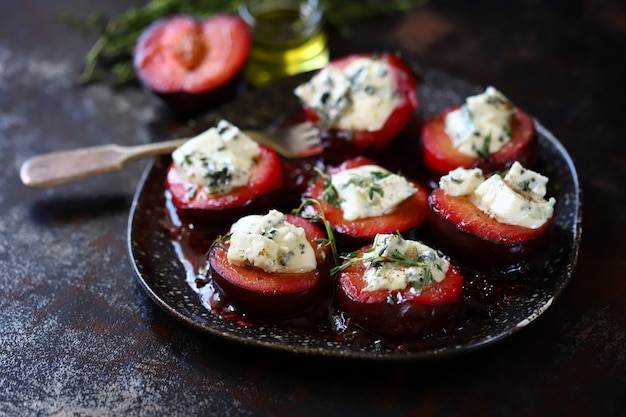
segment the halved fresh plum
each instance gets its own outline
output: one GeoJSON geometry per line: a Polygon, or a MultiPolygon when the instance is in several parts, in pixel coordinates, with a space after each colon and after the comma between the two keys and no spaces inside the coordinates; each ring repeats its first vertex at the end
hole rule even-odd
{"type": "MultiPolygon", "coordinates": [[[[313,182],[309,186],[304,194],[306,198],[317,200],[321,205],[310,205],[308,209],[319,215],[320,207],[326,219],[338,233],[350,237],[360,239],[372,239],[376,234],[405,232],[420,225],[425,219],[428,212],[428,195],[425,188],[415,182],[409,180],[417,190],[414,194],[399,204],[392,212],[378,216],[348,220],[344,218],[343,210],[325,199],[326,178],[320,176],[313,182]]],[[[337,167],[327,169],[329,175],[355,167],[366,165],[376,164],[373,160],[363,157],[358,157],[346,161],[337,167]]],[[[359,245],[363,244],[362,240],[359,245]]]]}
{"type": "MultiPolygon", "coordinates": [[[[333,160],[332,156],[339,153],[353,157],[359,155],[375,156],[392,141],[407,123],[418,106],[416,86],[416,80],[411,70],[398,55],[387,53],[371,53],[369,54],[354,54],[331,61],[327,66],[342,69],[357,60],[363,58],[369,58],[386,62],[396,84],[396,94],[399,100],[395,107],[380,129],[372,130],[343,130],[332,127],[323,129],[321,137],[325,150],[325,154],[329,156],[329,161],[333,160]]],[[[319,113],[320,109],[309,108],[303,103],[304,112],[308,120],[318,124],[325,117],[319,113]]]]}
{"type": "Polygon", "coordinates": [[[301,217],[285,214],[286,220],[290,223],[304,229],[307,239],[315,251],[317,267],[314,271],[299,273],[274,273],[252,266],[237,265],[230,262],[227,257],[229,244],[227,240],[219,244],[213,245],[208,255],[211,277],[218,290],[227,302],[243,313],[249,313],[259,318],[280,320],[311,312],[324,312],[330,303],[330,293],[332,288],[329,270],[330,255],[328,246],[322,243],[326,236],[314,223],[301,217]]]}
{"type": "Polygon", "coordinates": [[[154,93],[173,108],[186,113],[194,112],[233,95],[251,48],[252,40],[250,29],[240,17],[230,14],[217,14],[200,21],[193,16],[178,15],[157,20],[146,29],[139,38],[134,51],[134,67],[139,79],[146,88],[154,93]]]}
{"type": "MultiPolygon", "coordinates": [[[[356,262],[341,272],[337,278],[336,302],[338,307],[346,313],[349,318],[363,328],[377,334],[395,339],[409,340],[425,336],[439,331],[443,331],[453,325],[463,288],[463,279],[457,268],[451,263],[443,281],[439,282],[434,281],[417,293],[408,288],[401,290],[391,291],[384,289],[372,291],[364,291],[367,284],[364,278],[366,267],[365,262],[356,262]]],[[[361,252],[370,248],[365,246],[361,252]]]]}
{"type": "Polygon", "coordinates": [[[283,183],[283,172],[280,158],[276,152],[264,145],[260,145],[261,152],[250,169],[250,177],[248,183],[223,194],[212,194],[208,187],[194,184],[188,181],[172,162],[169,168],[166,178],[166,185],[171,195],[172,201],[183,218],[196,227],[213,224],[218,225],[227,222],[232,222],[246,214],[265,211],[275,204],[280,198],[279,192],[283,183]]]}
{"type": "Polygon", "coordinates": [[[449,196],[441,188],[437,188],[429,195],[429,204],[431,212],[428,221],[434,236],[440,244],[450,256],[472,265],[498,267],[515,264],[522,261],[538,250],[545,242],[544,238],[553,221],[554,215],[541,227],[534,229],[521,226],[502,223],[491,217],[476,206],[468,196],[449,196]]]}
{"type": "Polygon", "coordinates": [[[487,158],[470,156],[461,152],[455,148],[450,137],[446,132],[445,123],[446,115],[461,107],[455,106],[446,110],[440,114],[429,119],[424,124],[422,130],[422,141],[424,161],[427,168],[436,175],[444,175],[457,167],[472,168],[478,167],[487,172],[501,171],[508,168],[513,162],[517,161],[528,167],[532,167],[536,158],[536,135],[533,120],[528,114],[518,108],[515,108],[514,117],[511,118],[511,129],[512,139],[497,151],[491,154],[487,158]]]}

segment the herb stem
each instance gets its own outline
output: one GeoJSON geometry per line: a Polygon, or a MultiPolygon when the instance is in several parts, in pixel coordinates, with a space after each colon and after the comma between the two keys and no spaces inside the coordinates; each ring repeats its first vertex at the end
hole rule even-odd
{"type": "Polygon", "coordinates": [[[316,221],[320,220],[323,222],[327,238],[326,242],[323,244],[330,246],[334,264],[336,265],[340,259],[333,230],[330,222],[326,219],[321,205],[319,201],[314,199],[304,199],[299,207],[293,210],[292,213],[308,219],[312,221],[316,221]],[[317,205],[319,212],[319,214],[307,213],[305,210],[306,206],[317,205]]]}

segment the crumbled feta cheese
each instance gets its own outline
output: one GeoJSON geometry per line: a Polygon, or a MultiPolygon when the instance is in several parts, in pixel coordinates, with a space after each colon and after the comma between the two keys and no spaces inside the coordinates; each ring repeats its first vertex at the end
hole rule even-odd
{"type": "Polygon", "coordinates": [[[249,215],[238,220],[232,227],[227,258],[232,264],[253,266],[269,272],[283,273],[290,272],[298,273],[311,271],[317,268],[317,264],[314,249],[306,238],[305,230],[288,222],[284,214],[276,210],[272,210],[266,215],[249,215]]]}
{"type": "Polygon", "coordinates": [[[439,181],[439,187],[447,194],[453,196],[469,195],[484,181],[484,177],[481,168],[465,169],[461,167],[451,171],[446,175],[442,176],[439,181]]]}
{"type": "Polygon", "coordinates": [[[211,193],[226,193],[237,187],[247,184],[250,176],[250,168],[260,153],[259,145],[233,125],[222,119],[217,126],[209,129],[186,142],[172,153],[173,162],[186,180],[194,184],[208,187],[211,193]]]}
{"type": "Polygon", "coordinates": [[[449,261],[443,257],[434,249],[418,241],[406,240],[397,235],[387,234],[379,234],[375,238],[371,249],[363,254],[363,260],[366,265],[366,270],[363,277],[367,284],[363,291],[387,290],[392,291],[410,288],[418,293],[426,286],[433,282],[439,282],[443,281],[449,268],[449,261]]]}
{"type": "Polygon", "coordinates": [[[336,173],[331,176],[331,183],[337,193],[339,205],[343,212],[343,217],[347,220],[355,220],[361,218],[379,216],[393,211],[398,205],[416,192],[415,187],[403,177],[376,165],[364,165],[336,173]]]}
{"type": "Polygon", "coordinates": [[[483,157],[495,152],[511,140],[511,128],[510,119],[514,111],[514,106],[502,93],[492,87],[488,87],[483,94],[467,97],[465,104],[458,109],[447,114],[445,121],[446,132],[452,140],[454,147],[463,153],[474,157],[478,156],[483,157]]]}
{"type": "Polygon", "coordinates": [[[307,107],[312,109],[317,113],[325,127],[346,130],[366,130],[373,131],[381,129],[388,117],[399,102],[397,91],[398,87],[391,68],[386,61],[364,57],[356,59],[341,69],[329,65],[312,77],[310,81],[297,87],[294,92],[307,107]]]}

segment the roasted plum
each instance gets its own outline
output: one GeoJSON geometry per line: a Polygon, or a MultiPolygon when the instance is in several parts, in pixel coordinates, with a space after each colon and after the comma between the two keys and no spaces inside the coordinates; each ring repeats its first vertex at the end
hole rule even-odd
{"type": "Polygon", "coordinates": [[[237,128],[224,120],[216,126],[191,139],[172,153],[173,160],[166,175],[166,185],[172,201],[185,221],[192,223],[197,227],[234,221],[241,216],[255,212],[266,211],[280,200],[280,193],[283,183],[283,170],[280,158],[276,152],[264,145],[259,145],[237,128]]]}
{"type": "MultiPolygon", "coordinates": [[[[370,217],[366,217],[349,220],[345,218],[343,209],[328,198],[329,176],[319,176],[315,181],[311,183],[305,193],[305,197],[318,201],[320,205],[312,205],[308,208],[317,214],[323,214],[326,219],[332,226],[334,230],[343,235],[360,240],[360,246],[364,242],[360,239],[370,239],[379,233],[386,233],[405,232],[420,225],[424,220],[428,212],[427,193],[424,187],[414,182],[409,181],[415,189],[414,193],[396,206],[393,210],[383,214],[370,217]]],[[[368,158],[358,157],[346,161],[337,167],[329,168],[328,175],[332,175],[356,167],[371,165],[375,165],[374,161],[368,158]]],[[[384,189],[379,191],[384,193],[384,189]]]]}
{"type": "Polygon", "coordinates": [[[309,312],[326,310],[330,301],[331,281],[329,273],[330,261],[329,248],[320,242],[325,238],[324,233],[313,223],[301,217],[285,214],[286,220],[293,225],[304,229],[306,238],[314,250],[317,265],[315,269],[305,272],[269,272],[257,266],[236,264],[228,259],[229,239],[222,239],[212,246],[208,256],[211,277],[216,287],[227,303],[235,307],[238,311],[266,319],[281,320],[309,312]]]}
{"type": "Polygon", "coordinates": [[[330,158],[337,153],[337,148],[341,148],[343,154],[374,156],[387,146],[405,126],[418,105],[415,76],[398,55],[383,53],[381,54],[354,54],[332,61],[315,75],[309,82],[298,87],[295,92],[301,99],[306,117],[322,129],[322,140],[330,158]],[[380,116],[385,118],[379,121],[380,116]]]}
{"type": "Polygon", "coordinates": [[[191,16],[181,15],[173,16],[157,20],[146,29],[139,38],[134,51],[134,67],[138,77],[143,85],[175,110],[191,114],[231,96],[236,92],[238,82],[251,48],[252,38],[250,30],[244,21],[236,15],[226,14],[217,14],[202,20],[191,16]]]}
{"type": "Polygon", "coordinates": [[[514,264],[528,258],[539,250],[546,241],[542,237],[546,236],[553,220],[551,217],[542,227],[535,229],[520,226],[501,223],[475,206],[467,196],[448,196],[438,187],[429,195],[429,202],[431,211],[428,222],[434,236],[450,255],[471,265],[494,268],[503,267],[514,264]]]}
{"type": "Polygon", "coordinates": [[[529,167],[535,164],[537,135],[532,118],[513,103],[501,92],[492,86],[488,86],[482,93],[467,96],[463,104],[451,107],[428,120],[423,124],[421,141],[425,166],[435,175],[443,175],[456,168],[479,168],[487,172],[501,171],[507,169],[513,162],[518,161],[529,167]]]}
{"type": "Polygon", "coordinates": [[[554,206],[556,202],[555,198],[546,199],[548,177],[526,168],[516,160],[506,173],[491,174],[486,179],[479,168],[469,169],[457,168],[439,179],[439,187],[430,192],[429,201],[431,213],[429,220],[434,235],[449,254],[471,264],[495,267],[510,265],[529,257],[532,252],[537,249],[554,219],[554,206]]]}
{"type": "MultiPolygon", "coordinates": [[[[344,268],[337,277],[336,305],[354,322],[368,331],[394,339],[411,340],[454,327],[454,320],[463,291],[463,279],[457,268],[449,263],[441,281],[428,278],[429,274],[425,273],[413,283],[407,283],[396,289],[383,288],[379,289],[367,289],[371,284],[365,279],[368,268],[394,262],[420,265],[424,265],[423,253],[410,258],[398,255],[396,251],[384,257],[378,254],[369,266],[363,260],[370,256],[372,244],[353,254],[344,262],[344,268]]],[[[408,276],[408,274],[399,269],[398,275],[408,276]]]]}

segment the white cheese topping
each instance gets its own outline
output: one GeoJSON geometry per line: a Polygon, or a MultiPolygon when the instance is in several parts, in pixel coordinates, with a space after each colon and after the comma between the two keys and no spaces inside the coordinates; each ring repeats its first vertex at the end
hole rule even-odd
{"type": "Polygon", "coordinates": [[[545,197],[547,191],[546,189],[548,181],[548,178],[538,173],[523,167],[520,163],[516,161],[512,165],[505,176],[504,181],[511,185],[511,187],[521,192],[530,194],[541,198],[545,197]]]}
{"type": "Polygon", "coordinates": [[[221,120],[216,127],[211,128],[186,142],[172,153],[172,158],[174,163],[186,180],[199,186],[207,186],[211,193],[226,193],[234,188],[247,184],[250,176],[249,170],[255,159],[260,153],[259,145],[236,127],[226,121],[221,120]]]}
{"type": "Polygon", "coordinates": [[[343,68],[339,69],[331,65],[325,67],[308,82],[297,87],[294,92],[307,107],[313,109],[321,119],[321,123],[327,128],[335,128],[343,130],[366,130],[373,131],[381,129],[387,119],[399,102],[397,91],[398,87],[389,64],[384,60],[373,59],[364,57],[356,59],[343,68]]]}
{"type": "Polygon", "coordinates": [[[467,170],[463,168],[457,168],[441,178],[438,185],[446,194],[454,196],[467,195],[477,207],[501,223],[521,226],[533,229],[539,228],[552,217],[556,200],[552,198],[544,200],[548,178],[529,169],[524,168],[520,163],[516,161],[505,176],[493,175],[485,180],[480,169],[467,170]]]}
{"type": "Polygon", "coordinates": [[[397,235],[387,234],[379,234],[375,238],[371,249],[363,254],[363,260],[366,265],[366,270],[363,277],[367,283],[363,291],[388,290],[392,291],[410,288],[418,293],[430,283],[443,281],[449,268],[449,261],[443,257],[434,249],[417,241],[406,240],[397,235]]]}
{"type": "Polygon", "coordinates": [[[343,212],[343,217],[348,220],[378,216],[391,212],[401,203],[416,192],[415,187],[403,177],[376,165],[364,165],[331,174],[331,183],[337,193],[339,205],[343,212]]]}
{"type": "Polygon", "coordinates": [[[291,272],[295,273],[308,272],[316,269],[317,265],[314,249],[306,238],[305,230],[288,222],[284,214],[273,209],[266,215],[249,215],[238,220],[231,229],[230,244],[227,257],[232,264],[252,266],[271,272],[282,273],[291,272]]]}
{"type": "Polygon", "coordinates": [[[467,97],[465,104],[458,109],[447,114],[445,121],[445,130],[452,140],[454,147],[464,154],[475,157],[477,156],[484,157],[499,150],[504,145],[511,140],[511,130],[510,119],[514,112],[514,105],[500,92],[492,87],[488,87],[483,94],[467,97]]]}
{"type": "Polygon", "coordinates": [[[439,187],[443,189],[446,194],[453,196],[459,196],[471,194],[484,180],[484,178],[481,168],[466,169],[460,167],[451,171],[446,175],[441,177],[439,181],[439,187]]]}

